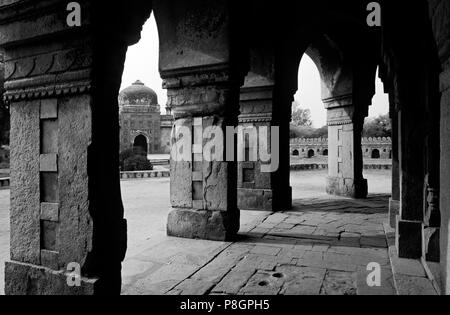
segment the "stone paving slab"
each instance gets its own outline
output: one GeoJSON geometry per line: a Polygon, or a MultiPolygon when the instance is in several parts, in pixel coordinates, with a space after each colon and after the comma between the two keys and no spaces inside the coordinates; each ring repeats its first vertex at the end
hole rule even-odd
{"type": "MultiPolygon", "coordinates": [[[[383,225],[387,220],[388,201],[386,197],[377,196],[369,199],[367,208],[364,208],[364,201],[355,202],[341,199],[312,202],[308,200],[301,201],[308,206],[281,213],[267,213],[262,217],[256,217],[254,221],[246,223],[238,241],[233,243],[222,243],[203,241],[169,239],[165,242],[141,252],[127,263],[135,265],[136,275],[126,274],[128,281],[124,293],[181,294],[274,295],[278,294],[295,295],[379,295],[391,295],[396,293],[388,248],[388,244],[383,225]],[[367,265],[376,262],[381,268],[381,287],[369,287],[367,280],[370,272],[367,265]],[[380,210],[384,206],[384,213],[380,210]]],[[[423,290],[429,289],[422,280],[404,278],[404,282],[415,282],[423,290]]],[[[408,272],[416,276],[420,274],[413,270],[408,272]]]]}

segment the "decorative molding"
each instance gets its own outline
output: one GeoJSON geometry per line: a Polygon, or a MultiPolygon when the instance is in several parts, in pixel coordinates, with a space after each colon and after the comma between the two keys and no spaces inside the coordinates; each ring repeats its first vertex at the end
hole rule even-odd
{"type": "Polygon", "coordinates": [[[215,65],[208,65],[204,66],[183,68],[161,71],[161,76],[163,79],[163,88],[168,90],[173,89],[180,89],[190,87],[197,87],[217,84],[222,83],[230,82],[231,78],[230,69],[228,64],[217,64],[215,65]]]}
{"type": "Polygon", "coordinates": [[[353,105],[353,94],[344,94],[346,95],[342,95],[333,97],[325,98],[322,100],[324,104],[326,109],[332,109],[341,107],[345,107],[353,105]]]}
{"type": "Polygon", "coordinates": [[[272,122],[272,114],[270,113],[263,113],[261,114],[248,114],[240,115],[239,118],[239,123],[261,123],[268,122],[268,123],[272,122]]]}
{"type": "Polygon", "coordinates": [[[353,120],[349,119],[345,120],[328,121],[327,124],[329,126],[337,126],[353,124],[353,120]]]}

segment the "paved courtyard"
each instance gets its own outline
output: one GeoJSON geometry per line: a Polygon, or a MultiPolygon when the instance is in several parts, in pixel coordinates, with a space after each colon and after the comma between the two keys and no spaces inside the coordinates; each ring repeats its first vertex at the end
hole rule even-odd
{"type": "MultiPolygon", "coordinates": [[[[276,213],[257,211],[241,211],[241,233],[237,242],[217,242],[171,238],[166,236],[165,226],[169,205],[169,178],[122,181],[122,188],[128,226],[129,247],[123,267],[123,294],[343,294],[347,295],[362,294],[396,294],[395,290],[388,245],[384,224],[387,220],[388,193],[390,189],[390,171],[366,171],[371,196],[366,200],[355,200],[331,197],[324,193],[326,171],[292,172],[294,207],[291,211],[276,213]],[[368,263],[377,263],[381,268],[381,287],[370,288],[367,284],[368,263]]],[[[0,270],[3,274],[4,262],[8,257],[9,237],[9,191],[0,191],[0,270]]],[[[425,273],[420,266],[403,265],[404,273],[424,282],[425,273]]],[[[430,293],[433,289],[425,282],[422,289],[430,293]]],[[[0,280],[0,292],[3,292],[3,276],[0,280]]]]}

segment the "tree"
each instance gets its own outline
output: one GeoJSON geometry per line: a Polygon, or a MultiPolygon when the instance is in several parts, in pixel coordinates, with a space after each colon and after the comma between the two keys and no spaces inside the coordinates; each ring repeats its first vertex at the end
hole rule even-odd
{"type": "Polygon", "coordinates": [[[305,109],[301,108],[298,104],[294,102],[294,108],[295,108],[292,113],[292,123],[294,126],[301,127],[310,127],[312,126],[311,113],[309,109],[305,109]]]}
{"type": "Polygon", "coordinates": [[[290,138],[328,138],[328,126],[324,126],[320,128],[316,129],[311,127],[306,126],[302,126],[298,127],[291,124],[290,129],[290,138]]]}
{"type": "Polygon", "coordinates": [[[322,127],[314,130],[313,134],[313,138],[328,138],[328,126],[326,125],[322,127]]]}
{"type": "Polygon", "coordinates": [[[377,117],[372,119],[368,119],[365,123],[363,129],[363,137],[391,137],[392,134],[392,130],[391,121],[388,114],[384,115],[381,115],[377,117]]]}
{"type": "Polygon", "coordinates": [[[153,170],[153,166],[147,158],[144,150],[135,147],[130,149],[125,150],[120,153],[119,158],[120,167],[121,171],[142,171],[153,170]]]}

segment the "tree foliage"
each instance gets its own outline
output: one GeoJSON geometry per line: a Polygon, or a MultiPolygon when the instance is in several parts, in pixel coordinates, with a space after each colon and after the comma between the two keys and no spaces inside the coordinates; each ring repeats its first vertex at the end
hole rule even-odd
{"type": "Polygon", "coordinates": [[[391,137],[392,133],[392,130],[391,121],[388,114],[384,115],[381,115],[375,118],[371,119],[367,119],[364,125],[363,130],[363,137],[391,137]]]}
{"type": "Polygon", "coordinates": [[[311,113],[309,109],[305,109],[298,106],[294,101],[294,108],[295,108],[292,113],[292,124],[297,127],[310,127],[312,126],[311,113]]]}
{"type": "Polygon", "coordinates": [[[125,172],[134,171],[144,171],[153,170],[153,166],[146,156],[145,151],[140,148],[134,148],[132,149],[128,149],[121,152],[119,158],[120,167],[121,171],[127,171],[125,172]]]}
{"type": "Polygon", "coordinates": [[[328,126],[324,126],[320,128],[304,127],[299,127],[292,125],[291,124],[290,134],[290,138],[328,138],[328,126]]]}

